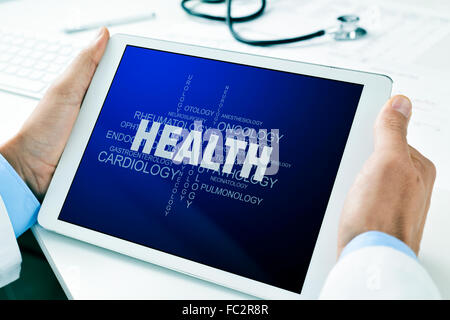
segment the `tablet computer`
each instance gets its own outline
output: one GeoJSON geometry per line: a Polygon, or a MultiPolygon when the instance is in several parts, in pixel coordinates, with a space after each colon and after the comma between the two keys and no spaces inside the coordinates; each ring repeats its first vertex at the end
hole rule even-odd
{"type": "Polygon", "coordinates": [[[110,40],[84,99],[81,110],[43,202],[38,218],[39,224],[50,230],[262,298],[315,298],[335,261],[338,218],[346,194],[362,165],[372,151],[372,129],[377,113],[390,95],[392,81],[386,76],[355,71],[124,35],[115,35],[110,40]]]}

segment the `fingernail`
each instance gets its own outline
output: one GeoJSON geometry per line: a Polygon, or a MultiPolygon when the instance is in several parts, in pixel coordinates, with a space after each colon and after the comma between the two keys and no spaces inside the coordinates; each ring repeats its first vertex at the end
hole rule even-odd
{"type": "Polygon", "coordinates": [[[404,115],[407,119],[409,117],[411,113],[412,107],[411,103],[409,99],[403,96],[399,95],[394,98],[391,104],[392,108],[404,115]]]}
{"type": "Polygon", "coordinates": [[[92,42],[94,43],[98,41],[102,36],[104,32],[104,27],[101,27],[97,32],[97,33],[95,37],[92,42]]]}

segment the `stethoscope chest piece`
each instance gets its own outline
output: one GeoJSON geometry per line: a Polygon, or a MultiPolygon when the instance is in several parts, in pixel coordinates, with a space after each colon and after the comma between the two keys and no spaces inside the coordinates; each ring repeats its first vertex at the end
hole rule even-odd
{"type": "Polygon", "coordinates": [[[340,23],[339,29],[333,32],[334,39],[341,41],[352,40],[356,40],[363,37],[368,33],[365,29],[358,26],[359,17],[355,15],[344,15],[337,18],[340,23]]]}

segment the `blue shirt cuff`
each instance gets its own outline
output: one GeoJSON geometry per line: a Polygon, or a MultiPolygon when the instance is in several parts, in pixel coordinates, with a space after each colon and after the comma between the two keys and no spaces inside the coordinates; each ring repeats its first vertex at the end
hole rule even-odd
{"type": "Polygon", "coordinates": [[[346,245],[341,254],[340,257],[341,258],[350,253],[359,249],[370,246],[384,246],[392,248],[401,252],[413,258],[413,259],[417,259],[416,255],[412,249],[402,241],[395,237],[387,234],[383,232],[375,231],[369,231],[359,235],[354,238],[346,245]]]}
{"type": "Polygon", "coordinates": [[[40,203],[25,183],[13,168],[0,153],[0,193],[8,213],[16,238],[18,237],[33,225],[36,221],[38,212],[40,208],[40,203]]]}

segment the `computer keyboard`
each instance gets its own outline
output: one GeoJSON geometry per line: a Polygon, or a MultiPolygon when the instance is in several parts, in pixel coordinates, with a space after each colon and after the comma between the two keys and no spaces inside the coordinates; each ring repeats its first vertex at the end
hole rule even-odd
{"type": "Polygon", "coordinates": [[[40,99],[48,87],[70,62],[78,51],[80,49],[65,40],[55,39],[38,38],[21,32],[9,31],[0,29],[0,90],[3,90],[30,97],[40,99]]]}

